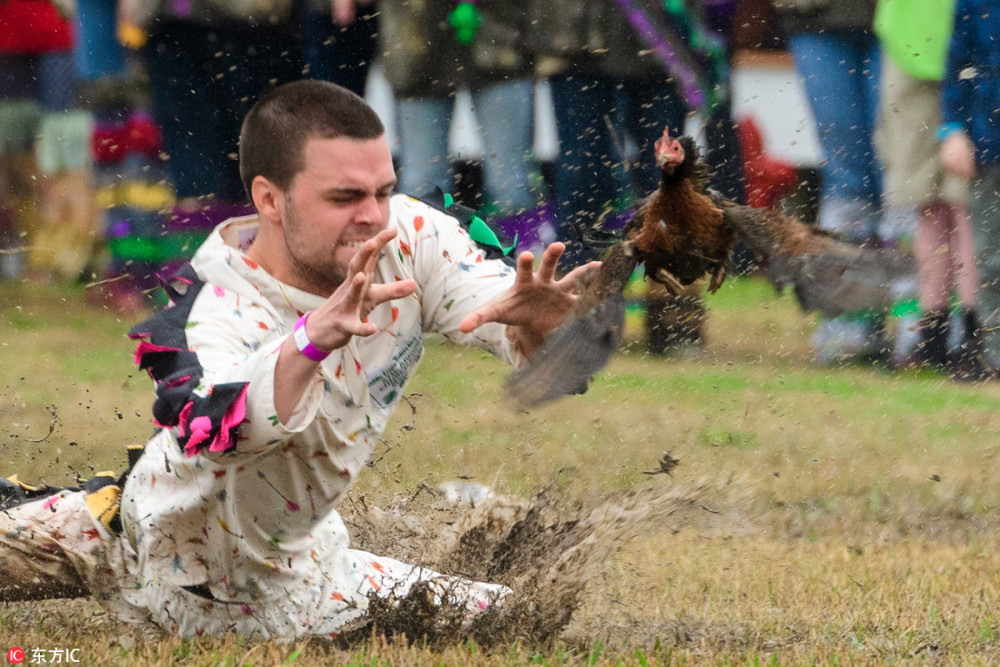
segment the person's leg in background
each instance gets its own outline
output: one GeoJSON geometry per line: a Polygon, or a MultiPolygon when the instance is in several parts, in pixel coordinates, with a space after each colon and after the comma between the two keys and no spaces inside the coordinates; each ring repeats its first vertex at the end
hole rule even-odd
{"type": "Polygon", "coordinates": [[[918,266],[920,293],[920,317],[918,329],[918,338],[914,358],[918,365],[927,365],[943,371],[947,364],[951,275],[951,245],[952,211],[950,206],[939,200],[930,203],[921,210],[917,224],[914,247],[918,266]]]}
{"type": "Polygon", "coordinates": [[[618,81],[596,75],[558,75],[550,78],[550,82],[559,143],[554,186],[556,220],[556,238],[568,246],[559,267],[564,271],[598,258],[603,250],[587,246],[583,239],[584,231],[592,228],[620,195],[612,165],[621,159],[605,121],[605,117],[612,118],[615,111],[615,88],[618,81]]]}
{"type": "Polygon", "coordinates": [[[938,330],[936,317],[921,315],[930,307],[947,311],[948,289],[946,259],[938,255],[928,256],[920,250],[930,244],[939,231],[934,219],[932,205],[940,194],[939,162],[934,132],[939,123],[939,87],[936,82],[920,80],[905,72],[887,55],[881,62],[882,96],[879,101],[876,143],[885,172],[884,187],[885,211],[879,232],[883,242],[915,258],[915,274],[898,279],[892,287],[894,303],[890,309],[887,328],[895,335],[890,365],[898,369],[925,363],[923,358],[928,355],[939,357],[943,368],[945,348],[935,344],[946,337],[946,330],[938,330]]]}
{"type": "Polygon", "coordinates": [[[948,372],[953,379],[960,381],[977,381],[988,379],[991,374],[984,362],[982,351],[983,332],[979,317],[979,290],[978,271],[975,261],[971,226],[966,205],[939,199],[922,209],[918,225],[915,246],[920,274],[920,342],[916,354],[916,361],[948,372]],[[949,350],[949,331],[952,324],[950,303],[953,293],[957,294],[960,310],[958,321],[962,329],[958,345],[953,352],[949,350]]]}
{"type": "Polygon", "coordinates": [[[213,28],[177,21],[154,22],[145,52],[155,115],[162,132],[168,170],[176,192],[177,203],[163,216],[161,234],[154,240],[158,245],[157,258],[150,266],[158,268],[135,278],[140,288],[156,286],[156,271],[169,273],[188,258],[184,249],[194,249],[217,224],[232,216],[253,212],[239,176],[237,154],[241,119],[257,99],[270,88],[301,76],[301,58],[297,38],[288,27],[232,26],[213,28]]]}
{"type": "Polygon", "coordinates": [[[157,249],[143,263],[132,262],[128,278],[131,288],[141,294],[157,285],[157,272],[169,273],[185,257],[175,256],[171,246],[196,247],[198,240],[208,233],[217,214],[206,214],[219,204],[214,196],[227,168],[235,170],[235,162],[228,162],[226,156],[232,150],[227,142],[219,109],[226,109],[223,94],[215,78],[218,73],[229,84],[223,61],[223,34],[204,26],[165,20],[152,23],[145,53],[154,116],[162,134],[165,163],[174,197],[161,213],[153,236],[137,233],[157,249]]]}
{"type": "Polygon", "coordinates": [[[975,259],[975,247],[970,216],[965,202],[960,203],[948,202],[952,221],[951,228],[950,258],[951,282],[960,306],[963,331],[958,347],[951,352],[950,373],[956,380],[977,381],[996,378],[997,370],[989,366],[983,354],[983,330],[980,312],[979,272],[975,259]]]}
{"type": "Polygon", "coordinates": [[[221,103],[215,110],[225,109],[226,113],[218,114],[217,127],[220,133],[218,151],[213,157],[215,177],[210,190],[220,200],[234,204],[249,204],[249,195],[245,193],[239,173],[238,158],[239,135],[243,119],[258,99],[276,86],[302,78],[302,59],[297,36],[290,27],[285,25],[263,27],[246,25],[222,32],[223,55],[220,69],[224,75],[220,79],[218,70],[212,73],[215,87],[213,94],[221,103]]]}
{"type": "Polygon", "coordinates": [[[157,120],[163,131],[165,148],[170,157],[169,167],[180,199],[213,195],[222,202],[245,203],[247,198],[240,180],[236,156],[241,119],[260,95],[276,85],[299,78],[301,66],[297,43],[287,28],[234,27],[223,29],[206,28],[182,23],[163,22],[152,32],[147,49],[147,58],[157,120]]]}
{"type": "Polygon", "coordinates": [[[83,80],[90,81],[104,77],[122,77],[125,73],[125,49],[116,37],[116,0],[76,0],[77,9],[76,14],[77,47],[74,52],[77,72],[83,80]]]}
{"type": "Polygon", "coordinates": [[[33,148],[43,111],[42,107],[35,98],[35,84],[37,80],[32,59],[21,55],[0,54],[0,280],[19,280],[23,277],[26,255],[24,233],[36,224],[37,170],[33,148]]]}
{"type": "Polygon", "coordinates": [[[745,186],[743,174],[743,160],[736,126],[731,114],[731,103],[727,99],[710,114],[705,123],[705,137],[706,149],[704,159],[710,170],[709,185],[731,201],[741,204],[745,204],[745,186]]]}
{"type": "MultiPolygon", "coordinates": [[[[789,37],[789,44],[811,105],[825,161],[822,166],[819,223],[821,227],[860,244],[873,242],[881,217],[881,182],[873,145],[880,59],[877,40],[869,33],[828,31],[821,34],[796,34],[789,37]]],[[[812,339],[818,361],[825,362],[879,352],[882,346],[875,336],[880,313],[860,312],[846,314],[832,320],[821,320],[812,339]]]]}
{"type": "MultiPolygon", "coordinates": [[[[708,186],[721,193],[725,198],[742,205],[747,203],[746,190],[744,175],[744,157],[736,124],[732,116],[731,100],[726,99],[706,117],[704,133],[706,148],[704,159],[709,168],[708,186]]],[[[758,266],[756,255],[741,242],[737,242],[732,251],[732,273],[737,274],[749,273],[758,266]]],[[[774,195],[776,199],[780,198],[780,188],[774,188],[774,195]]]]}
{"type": "Polygon", "coordinates": [[[972,183],[969,202],[969,211],[977,266],[979,273],[979,311],[982,322],[982,339],[983,353],[987,366],[993,370],[1000,368],[1000,254],[997,250],[1000,244],[1000,164],[980,165],[978,177],[972,183]]]}
{"type": "Polygon", "coordinates": [[[874,37],[831,31],[823,34],[801,34],[792,36],[789,41],[798,71],[802,77],[816,123],[819,140],[824,153],[819,220],[820,227],[860,242],[869,240],[877,227],[877,219],[880,212],[881,180],[873,146],[873,136],[877,99],[877,86],[880,58],[874,37]]]}
{"type": "Polygon", "coordinates": [[[168,157],[168,169],[179,199],[195,198],[215,192],[215,171],[225,166],[220,157],[229,152],[228,146],[223,143],[219,117],[221,108],[214,83],[215,71],[219,66],[213,67],[214,54],[221,48],[217,32],[204,27],[169,21],[160,21],[152,25],[146,49],[146,59],[155,116],[163,135],[164,150],[168,157]]]}
{"type": "MultiPolygon", "coordinates": [[[[92,178],[92,159],[91,148],[92,120],[87,112],[77,108],[77,81],[73,52],[69,50],[52,50],[29,56],[15,57],[4,64],[4,81],[0,88],[0,99],[11,99],[12,94],[39,103],[42,113],[33,136],[34,160],[17,160],[11,164],[22,174],[13,176],[15,181],[30,177],[31,184],[14,219],[19,245],[28,246],[27,258],[37,277],[79,279],[97,253],[97,219],[92,178]]],[[[0,225],[7,226],[12,218],[4,215],[0,225]]]]}
{"type": "Polygon", "coordinates": [[[446,194],[453,191],[453,173],[451,169],[449,150],[449,140],[454,108],[454,98],[449,96],[431,97],[401,97],[396,97],[396,113],[400,136],[401,153],[399,159],[399,187],[401,191],[414,196],[423,196],[439,186],[446,194]]]}
{"type": "Polygon", "coordinates": [[[539,249],[553,240],[554,232],[543,218],[539,205],[540,194],[532,191],[530,174],[533,169],[534,81],[529,78],[496,81],[471,92],[485,153],[483,161],[484,191],[484,203],[482,209],[512,240],[517,237],[519,249],[539,249]]]}
{"type": "Polygon", "coordinates": [[[914,254],[917,275],[912,280],[900,280],[893,288],[896,300],[890,312],[895,336],[893,367],[928,366],[947,371],[956,380],[977,381],[988,377],[981,355],[978,313],[978,281],[967,211],[968,183],[941,170],[935,129],[940,125],[940,85],[937,81],[917,79],[903,71],[889,56],[882,61],[882,86],[877,143],[885,170],[884,195],[886,208],[880,233],[884,243],[893,243],[900,251],[914,254]],[[952,331],[951,298],[957,294],[962,311],[955,320],[959,330],[952,331]],[[954,354],[949,350],[955,337],[954,354]]]}
{"type": "Polygon", "coordinates": [[[180,22],[161,21],[153,24],[146,52],[156,118],[162,129],[165,149],[169,156],[168,166],[180,200],[214,195],[220,202],[245,203],[246,197],[240,180],[236,156],[241,119],[261,94],[274,86],[300,77],[301,65],[297,42],[287,28],[239,27],[211,28],[180,22]]]}

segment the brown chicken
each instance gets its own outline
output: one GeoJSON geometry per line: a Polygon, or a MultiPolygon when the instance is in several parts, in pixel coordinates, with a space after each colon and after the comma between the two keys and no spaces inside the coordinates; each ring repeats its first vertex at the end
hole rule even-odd
{"type": "Polygon", "coordinates": [[[640,203],[635,217],[626,230],[625,244],[631,244],[637,261],[642,262],[649,277],[663,284],[673,294],[679,294],[684,285],[691,284],[706,274],[710,274],[709,291],[714,292],[721,286],[729,266],[730,251],[735,241],[735,232],[724,223],[723,211],[705,192],[706,168],[698,161],[698,149],[691,137],[672,138],[668,128],[654,146],[654,154],[662,175],[657,191],[640,203]]]}
{"type": "Polygon", "coordinates": [[[853,310],[888,307],[894,280],[914,273],[911,259],[897,252],[854,246],[780,212],[734,204],[705,189],[706,167],[699,161],[697,148],[691,137],[672,138],[668,128],[654,146],[655,157],[663,173],[657,191],[639,203],[620,240],[607,251],[601,266],[584,277],[578,289],[580,296],[566,322],[550,336],[544,347],[508,380],[507,389],[521,409],[533,406],[573,393],[582,393],[595,372],[604,366],[620,343],[624,327],[625,305],[622,293],[637,265],[644,264],[646,277],[664,285],[673,295],[708,274],[708,289],[714,293],[724,281],[737,237],[768,262],[770,279],[779,291],[790,283],[804,311],[817,310],[829,318],[853,310]]]}

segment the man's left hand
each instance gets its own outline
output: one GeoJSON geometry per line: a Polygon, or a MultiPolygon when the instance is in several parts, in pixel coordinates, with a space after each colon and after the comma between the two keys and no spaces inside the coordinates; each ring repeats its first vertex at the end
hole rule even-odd
{"type": "Polygon", "coordinates": [[[530,359],[535,351],[544,343],[545,335],[560,325],[564,320],[578,297],[575,291],[579,277],[593,268],[599,266],[601,262],[594,262],[575,268],[559,280],[554,279],[556,266],[565,249],[564,243],[556,242],[546,248],[537,272],[533,272],[534,258],[531,252],[523,252],[518,257],[515,281],[513,287],[501,296],[465,317],[459,325],[461,331],[467,334],[488,321],[508,325],[508,336],[523,355],[530,359]]]}

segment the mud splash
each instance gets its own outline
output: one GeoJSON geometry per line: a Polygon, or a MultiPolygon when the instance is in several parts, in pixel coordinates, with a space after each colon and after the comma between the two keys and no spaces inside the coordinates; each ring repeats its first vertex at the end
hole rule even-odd
{"type": "Polygon", "coordinates": [[[600,573],[609,557],[627,540],[656,523],[696,504],[704,489],[649,489],[611,494],[590,501],[570,500],[566,492],[552,485],[528,500],[505,496],[486,498],[474,506],[449,504],[438,490],[423,485],[413,494],[396,497],[387,509],[370,506],[363,497],[341,508],[356,547],[473,580],[504,584],[514,591],[498,605],[470,619],[461,604],[445,595],[443,604],[434,604],[434,595],[426,586],[414,587],[406,597],[390,602],[380,598],[372,598],[367,625],[342,637],[345,643],[368,639],[373,635],[404,636],[410,641],[440,645],[469,639],[486,648],[519,640],[537,646],[551,645],[579,607],[587,581],[600,573]]]}

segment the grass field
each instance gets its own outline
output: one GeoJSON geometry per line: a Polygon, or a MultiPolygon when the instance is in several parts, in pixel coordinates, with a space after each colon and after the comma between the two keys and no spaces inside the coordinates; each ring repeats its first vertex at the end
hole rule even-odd
{"type": "MultiPolygon", "coordinates": [[[[867,366],[817,367],[811,364],[807,337],[816,321],[757,279],[738,279],[709,298],[708,344],[699,355],[656,360],[643,354],[640,326],[631,326],[625,348],[596,379],[589,392],[528,413],[516,413],[503,402],[502,383],[507,367],[479,352],[430,341],[423,363],[390,427],[374,464],[353,491],[378,505],[412,489],[467,477],[524,498],[550,484],[579,499],[652,488],[674,492],[690,501],[661,520],[646,522],[632,539],[622,541],[587,587],[582,604],[555,645],[535,646],[522,641],[488,649],[468,642],[434,647],[375,637],[345,650],[317,640],[290,643],[249,643],[239,638],[183,640],[147,635],[112,621],[91,601],[0,604],[0,642],[25,648],[77,648],[86,664],[447,664],[813,664],[905,662],[994,663],[1000,660],[1000,384],[959,385],[927,371],[892,373],[867,366]],[[681,461],[672,476],[650,475],[667,449],[681,461]]],[[[0,284],[0,472],[57,484],[123,465],[125,445],[143,442],[150,434],[151,382],[134,368],[126,329],[140,318],[85,307],[80,289],[0,284]]]]}

